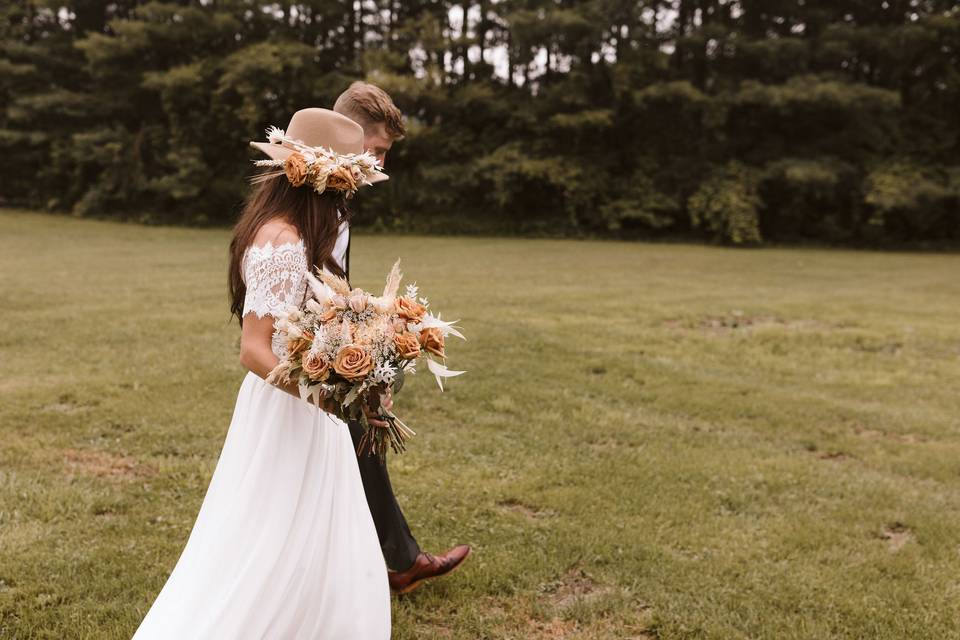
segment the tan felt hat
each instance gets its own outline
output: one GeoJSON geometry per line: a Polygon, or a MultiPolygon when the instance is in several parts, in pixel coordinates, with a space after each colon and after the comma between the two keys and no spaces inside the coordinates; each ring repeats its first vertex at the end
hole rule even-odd
{"type": "MultiPolygon", "coordinates": [[[[360,154],[364,152],[364,132],[360,125],[348,117],[328,109],[314,107],[299,110],[294,113],[285,131],[286,136],[311,147],[326,147],[341,155],[360,154]]],[[[250,141],[250,145],[260,150],[274,160],[284,160],[297,149],[284,142],[277,143],[271,142],[250,141]]],[[[379,171],[369,176],[369,182],[373,183],[387,180],[388,176],[379,171]]]]}

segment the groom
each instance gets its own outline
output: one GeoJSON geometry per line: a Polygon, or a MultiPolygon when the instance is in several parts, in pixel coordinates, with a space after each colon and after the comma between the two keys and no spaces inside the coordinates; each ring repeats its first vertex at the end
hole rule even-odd
{"type": "MultiPolygon", "coordinates": [[[[459,545],[438,556],[422,552],[410,531],[401,509],[394,495],[385,463],[381,464],[376,456],[362,455],[358,459],[363,484],[388,569],[390,588],[396,593],[410,593],[426,580],[447,574],[464,562],[472,549],[467,545],[459,545]]],[[[404,137],[405,131],[401,113],[387,93],[375,85],[357,81],[341,94],[334,105],[335,111],[352,119],[364,128],[364,148],[374,155],[382,166],[386,156],[394,141],[404,137]]],[[[349,421],[349,427],[356,449],[364,429],[358,421],[349,421]]],[[[349,279],[349,244],[348,240],[346,265],[349,279]]]]}

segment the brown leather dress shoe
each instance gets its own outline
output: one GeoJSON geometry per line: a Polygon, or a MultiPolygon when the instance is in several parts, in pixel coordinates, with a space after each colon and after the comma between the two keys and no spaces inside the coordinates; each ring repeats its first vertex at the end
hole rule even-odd
{"type": "Polygon", "coordinates": [[[420,553],[411,568],[402,572],[388,571],[388,579],[391,590],[397,594],[408,594],[427,580],[449,574],[463,563],[471,552],[471,547],[467,545],[459,545],[438,556],[425,553],[420,553]]]}

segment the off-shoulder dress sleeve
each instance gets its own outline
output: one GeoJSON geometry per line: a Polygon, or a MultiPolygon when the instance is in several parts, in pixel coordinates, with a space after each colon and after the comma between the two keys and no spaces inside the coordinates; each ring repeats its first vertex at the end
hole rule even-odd
{"type": "Polygon", "coordinates": [[[303,241],[282,243],[275,247],[270,243],[260,246],[252,245],[246,251],[243,262],[244,278],[246,289],[243,310],[244,317],[252,311],[259,319],[266,315],[276,316],[279,312],[288,311],[290,307],[302,305],[307,284],[306,280],[307,262],[303,241]]]}

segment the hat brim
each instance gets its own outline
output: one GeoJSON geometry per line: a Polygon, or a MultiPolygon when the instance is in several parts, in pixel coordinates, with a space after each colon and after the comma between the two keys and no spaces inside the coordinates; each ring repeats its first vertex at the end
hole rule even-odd
{"type": "Polygon", "coordinates": [[[267,142],[261,142],[251,141],[250,145],[258,149],[274,160],[284,160],[294,152],[294,149],[283,145],[267,142]]]}
{"type": "MultiPolygon", "coordinates": [[[[250,145],[258,149],[274,160],[284,160],[296,150],[278,143],[250,141],[250,145]]],[[[385,181],[389,179],[388,175],[382,172],[378,172],[369,178],[369,183],[373,184],[385,181]]]]}

